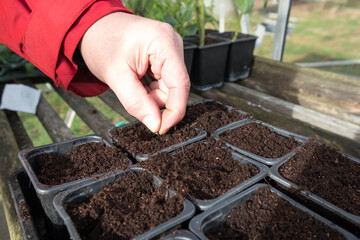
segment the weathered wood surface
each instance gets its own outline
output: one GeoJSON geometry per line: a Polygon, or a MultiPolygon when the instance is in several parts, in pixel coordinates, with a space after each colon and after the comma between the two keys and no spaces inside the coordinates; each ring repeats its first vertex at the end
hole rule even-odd
{"type": "Polygon", "coordinates": [[[190,92],[189,95],[188,100],[188,104],[191,104],[201,102],[204,98],[199,95],[192,92],[190,92]]]}
{"type": "Polygon", "coordinates": [[[360,156],[360,142],[348,139],[313,126],[307,123],[295,119],[291,116],[282,114],[268,108],[263,105],[252,102],[247,99],[245,99],[237,93],[233,93],[225,92],[224,87],[219,89],[215,89],[205,92],[194,92],[197,94],[205,98],[217,100],[221,102],[241,109],[247,112],[253,113],[255,118],[283,129],[308,137],[315,139],[323,143],[341,150],[346,153],[359,158],[360,156]]]}
{"type": "Polygon", "coordinates": [[[113,91],[109,89],[109,90],[99,96],[99,98],[103,101],[109,106],[116,112],[125,118],[128,122],[132,122],[137,120],[137,119],[128,113],[120,102],[117,97],[113,91]]]}
{"type": "Polygon", "coordinates": [[[239,84],[268,94],[269,95],[280,98],[299,105],[334,117],[340,119],[360,125],[360,80],[347,76],[319,70],[300,67],[293,64],[275,61],[260,57],[255,57],[251,77],[240,82],[239,84]]]}
{"type": "Polygon", "coordinates": [[[11,123],[10,126],[18,146],[19,150],[31,147],[33,147],[32,141],[31,140],[27,133],[21,120],[16,112],[8,110],[4,110],[5,113],[9,123],[11,123]]]}
{"type": "Polygon", "coordinates": [[[36,114],[52,140],[55,142],[59,142],[70,139],[75,138],[75,136],[69,128],[68,128],[64,122],[57,113],[42,95],[41,95],[36,114]]]}
{"type": "Polygon", "coordinates": [[[10,237],[13,240],[23,239],[23,235],[18,219],[12,199],[8,184],[9,182],[9,175],[17,169],[21,168],[21,164],[18,159],[17,154],[19,150],[7,118],[5,112],[1,110],[0,113],[0,167],[0,192],[3,203],[3,206],[8,226],[10,237]]]}
{"type": "Polygon", "coordinates": [[[78,115],[94,132],[102,136],[106,137],[108,130],[114,127],[113,123],[108,119],[91,104],[84,99],[80,97],[76,96],[71,93],[66,92],[61,88],[54,87],[55,91],[59,94],[78,115]]]}
{"type": "Polygon", "coordinates": [[[290,117],[310,124],[321,129],[325,130],[356,141],[360,142],[360,126],[352,123],[347,122],[343,120],[339,119],[333,117],[289,102],[263,93],[234,83],[225,83],[221,91],[227,94],[239,97],[250,102],[261,105],[271,110],[290,117]]]}

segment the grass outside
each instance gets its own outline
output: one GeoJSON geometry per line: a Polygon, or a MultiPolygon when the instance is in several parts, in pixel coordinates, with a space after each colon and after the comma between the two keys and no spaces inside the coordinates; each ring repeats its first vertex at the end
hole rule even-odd
{"type": "MultiPolygon", "coordinates": [[[[360,4],[356,5],[347,5],[343,4],[344,0],[339,4],[331,2],[306,2],[294,0],[292,5],[291,16],[297,18],[298,21],[292,33],[287,37],[284,55],[284,61],[292,63],[305,62],[360,59],[359,43],[360,41],[360,30],[358,24],[360,17],[360,4]]],[[[33,142],[34,146],[38,146],[52,142],[46,132],[37,118],[30,114],[23,113],[19,113],[27,131],[33,142]]],[[[47,101],[51,104],[62,119],[64,120],[69,107],[56,92],[44,85],[38,85],[47,101]]],[[[269,12],[276,12],[277,8],[272,5],[270,0],[267,9],[263,9],[263,1],[257,0],[253,11],[250,15],[251,29],[253,33],[258,24],[265,19],[269,12]]],[[[92,104],[115,124],[115,123],[125,120],[120,116],[114,112],[104,103],[98,98],[86,98],[92,104]]],[[[265,35],[260,49],[255,50],[255,55],[271,58],[274,35],[265,35]]],[[[319,69],[360,76],[360,65],[341,66],[323,67],[319,69]]],[[[83,136],[93,133],[80,118],[76,116],[72,125],[71,129],[76,136],[83,136]]],[[[235,19],[228,19],[226,23],[226,30],[234,30],[235,23],[235,19]]],[[[0,57],[3,48],[0,44],[0,57]]],[[[353,1],[348,1],[349,4],[353,4],[353,1]]]]}
{"type": "MultiPolygon", "coordinates": [[[[39,120],[31,114],[19,112],[19,116],[22,121],[29,136],[33,142],[33,146],[38,146],[46,144],[52,143],[51,139],[44,128],[39,120]]],[[[65,119],[67,113],[70,108],[64,100],[50,87],[44,84],[38,84],[37,86],[42,92],[44,97],[59,115],[61,119],[65,119]]],[[[103,114],[115,124],[122,121],[127,122],[124,118],[115,112],[107,105],[103,101],[97,97],[90,98],[85,98],[93,105],[103,114]]],[[[73,133],[77,137],[88,135],[94,133],[81,119],[78,115],[76,115],[70,128],[73,133]]]]}
{"type": "MultiPolygon", "coordinates": [[[[291,17],[294,17],[298,20],[292,33],[287,37],[286,42],[283,61],[292,63],[313,62],[360,59],[359,45],[360,39],[360,29],[358,24],[360,17],[360,7],[354,8],[329,2],[323,2],[309,3],[298,1],[294,1],[291,12],[291,17]]],[[[259,23],[266,18],[267,12],[277,12],[271,7],[264,9],[260,6],[256,10],[252,12],[250,18],[252,31],[259,23]]],[[[265,35],[263,41],[261,48],[255,51],[255,55],[271,58],[273,42],[274,38],[273,35],[265,35]]],[[[321,68],[324,70],[355,75],[360,77],[360,69],[358,64],[353,65],[329,67],[321,68]]]]}

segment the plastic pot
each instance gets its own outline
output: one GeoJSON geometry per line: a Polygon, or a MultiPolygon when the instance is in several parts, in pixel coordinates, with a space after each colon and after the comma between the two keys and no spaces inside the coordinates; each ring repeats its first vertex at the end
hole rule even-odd
{"type": "Polygon", "coordinates": [[[231,43],[229,49],[227,60],[225,76],[224,80],[230,82],[236,81],[240,79],[244,79],[248,77],[250,73],[252,65],[253,59],[253,53],[255,44],[257,37],[252,35],[248,35],[239,33],[236,40],[232,40],[233,36],[234,36],[235,32],[226,32],[222,33],[210,33],[211,36],[215,36],[229,40],[231,40],[231,43]]]}
{"type": "Polygon", "coordinates": [[[190,75],[191,73],[192,66],[195,49],[197,48],[197,46],[188,42],[184,41],[184,59],[185,65],[187,69],[188,74],[190,75]]]}
{"type": "MultiPolygon", "coordinates": [[[[200,129],[196,129],[198,133],[198,135],[186,141],[180,142],[175,144],[171,146],[165,147],[161,150],[149,153],[137,153],[132,150],[128,149],[125,146],[125,150],[129,153],[138,161],[144,161],[148,159],[150,157],[160,153],[168,153],[197,141],[204,139],[207,135],[208,134],[204,131],[200,129]]],[[[124,128],[135,125],[139,126],[143,124],[139,121],[135,121],[121,126],[117,128],[119,128],[124,128]]],[[[108,131],[109,138],[110,137],[115,143],[119,141],[118,140],[112,133],[112,131],[116,129],[116,128],[113,128],[108,131]]]]}
{"type": "MultiPolygon", "coordinates": [[[[269,173],[269,177],[274,180],[278,184],[286,189],[293,191],[294,190],[299,190],[300,194],[312,202],[329,212],[347,221],[356,226],[360,229],[360,215],[355,215],[346,211],[332,203],[320,197],[313,193],[306,190],[301,190],[298,185],[283,177],[279,172],[279,168],[291,159],[289,157],[288,159],[284,159],[276,164],[270,168],[269,173]]],[[[360,159],[353,157],[343,153],[340,153],[350,160],[360,164],[360,159]]],[[[330,188],[335,186],[327,186],[330,188]]]]}
{"type": "Polygon", "coordinates": [[[40,239],[36,230],[33,218],[30,214],[30,209],[26,201],[22,190],[19,181],[19,177],[25,178],[25,171],[22,169],[14,172],[10,175],[10,179],[9,184],[11,194],[14,204],[15,208],[20,224],[23,233],[24,239],[29,239],[38,240],[40,239]]]}
{"type": "MultiPolygon", "coordinates": [[[[228,112],[233,111],[231,110],[235,108],[230,106],[217,101],[215,101],[211,99],[204,99],[202,100],[201,101],[196,103],[190,104],[187,106],[194,106],[200,104],[201,104],[205,105],[213,102],[217,102],[216,103],[219,107],[224,109],[228,112]]],[[[248,113],[244,111],[240,110],[234,110],[239,113],[239,115],[245,116],[249,114],[248,113]]]]}
{"type": "Polygon", "coordinates": [[[191,83],[193,88],[199,91],[206,91],[212,88],[220,87],[223,84],[226,67],[226,61],[228,53],[228,49],[230,45],[230,41],[223,38],[218,38],[213,36],[207,35],[205,38],[205,45],[200,47],[199,44],[200,37],[197,35],[185,37],[186,41],[198,46],[195,50],[191,73],[190,77],[191,83]]]}
{"type": "MultiPolygon", "coordinates": [[[[232,209],[236,207],[239,203],[248,201],[250,195],[257,191],[259,188],[269,186],[265,184],[257,184],[239,194],[233,197],[227,201],[220,204],[211,209],[196,216],[190,221],[189,227],[192,232],[200,239],[208,239],[205,234],[213,227],[218,224],[226,221],[226,217],[228,216],[232,209]]],[[[298,203],[293,200],[274,188],[270,188],[270,190],[300,210],[312,216],[319,221],[329,228],[333,229],[340,233],[346,239],[356,239],[355,236],[344,229],[315,213],[298,203]]]]}
{"type": "Polygon", "coordinates": [[[191,232],[187,230],[177,230],[160,239],[161,240],[198,240],[198,238],[191,232]]]}
{"type": "Polygon", "coordinates": [[[241,164],[251,163],[257,167],[259,171],[260,172],[256,175],[236,186],[225,193],[221,195],[214,199],[206,199],[208,200],[200,199],[195,199],[193,202],[196,207],[200,210],[205,211],[215,206],[216,205],[228,200],[228,199],[244,190],[249,187],[257,183],[261,180],[266,177],[269,169],[268,167],[244,156],[235,152],[232,152],[232,156],[234,160],[242,161],[241,162],[241,164]]]}
{"type": "MultiPolygon", "coordinates": [[[[144,169],[135,167],[130,169],[126,170],[114,177],[99,179],[98,181],[89,183],[77,188],[58,194],[54,199],[54,205],[57,211],[63,220],[67,228],[70,235],[71,239],[76,240],[81,240],[80,236],[76,229],[74,224],[70,217],[66,211],[68,204],[75,202],[79,203],[85,201],[89,198],[102,190],[106,185],[111,184],[115,181],[121,181],[122,177],[128,172],[132,171],[137,172],[145,171],[144,169]]],[[[134,238],[134,239],[138,240],[143,239],[150,239],[165,233],[170,230],[189,219],[195,214],[195,207],[190,201],[185,199],[183,207],[183,211],[177,216],[134,238]]],[[[160,185],[162,181],[161,178],[154,176],[154,181],[156,185],[160,185]]],[[[176,194],[176,192],[170,190],[169,194],[176,194]]]]}
{"type": "MultiPolygon", "coordinates": [[[[268,173],[269,169],[267,166],[251,159],[241,154],[235,152],[228,148],[232,155],[232,160],[238,161],[242,164],[247,164],[249,163],[255,166],[259,171],[256,175],[246,180],[232,188],[215,198],[211,199],[197,199],[193,200],[193,204],[201,211],[206,211],[211,208],[220,203],[226,201],[233,196],[244,190],[249,187],[257,183],[266,177],[268,173]]],[[[190,145],[183,149],[170,153],[175,156],[180,155],[185,151],[191,150],[192,146],[190,145]]],[[[206,140],[199,142],[202,144],[207,144],[206,140]]],[[[228,147],[224,147],[225,149],[228,147]]],[[[178,174],[180,173],[175,173],[178,174]]]]}
{"type": "Polygon", "coordinates": [[[63,240],[70,239],[67,231],[65,226],[60,226],[53,223],[51,221],[46,215],[42,206],[38,198],[29,178],[24,169],[14,171],[10,176],[9,181],[9,187],[14,204],[15,209],[17,214],[24,239],[35,240],[46,239],[63,240]]]}
{"type": "MultiPolygon", "coordinates": [[[[52,186],[40,183],[37,174],[39,167],[37,160],[39,155],[46,153],[61,154],[65,154],[70,151],[77,146],[92,142],[102,142],[109,146],[113,146],[99,135],[90,135],[88,136],[82,137],[58,143],[51,144],[37,147],[29,148],[20,151],[18,155],[20,160],[32,183],[40,200],[46,214],[50,218],[53,223],[61,225],[62,221],[60,217],[55,210],[52,202],[55,195],[60,192],[65,191],[69,189],[86,183],[93,180],[93,178],[108,174],[112,175],[117,172],[122,170],[114,170],[110,172],[98,174],[91,176],[87,178],[74,181],[58,185],[52,186]]],[[[129,165],[131,165],[131,162],[129,158],[129,165]]]]}
{"type": "Polygon", "coordinates": [[[215,131],[212,135],[214,138],[223,142],[228,146],[238,152],[253,159],[265,164],[269,165],[273,165],[281,161],[290,157],[295,154],[299,150],[300,150],[302,145],[297,148],[296,150],[289,153],[281,157],[277,158],[265,158],[258,155],[237,147],[221,138],[221,134],[229,130],[235,129],[240,127],[246,124],[253,123],[261,124],[266,127],[280,135],[285,136],[283,137],[289,138],[293,136],[295,140],[301,142],[302,144],[308,140],[308,138],[276,127],[261,121],[252,119],[245,119],[230,124],[219,129],[215,131]]]}

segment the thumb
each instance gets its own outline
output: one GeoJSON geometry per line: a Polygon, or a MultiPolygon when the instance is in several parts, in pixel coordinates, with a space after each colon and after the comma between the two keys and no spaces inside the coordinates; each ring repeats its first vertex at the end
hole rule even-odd
{"type": "Polygon", "coordinates": [[[127,73],[123,71],[121,75],[119,74],[110,77],[105,81],[114,92],[129,114],[134,116],[150,129],[153,133],[158,133],[161,125],[161,113],[159,107],[140,81],[137,75],[133,71],[129,70],[127,73]],[[123,79],[117,79],[119,75],[123,79]]]}

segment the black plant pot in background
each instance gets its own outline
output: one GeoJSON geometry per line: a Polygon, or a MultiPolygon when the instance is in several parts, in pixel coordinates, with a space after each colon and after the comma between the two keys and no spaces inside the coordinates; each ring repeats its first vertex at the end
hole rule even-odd
{"type": "Polygon", "coordinates": [[[224,76],[226,67],[226,62],[230,41],[223,38],[218,38],[214,36],[205,36],[205,45],[200,47],[199,45],[200,37],[196,35],[184,38],[186,41],[199,46],[195,50],[190,78],[192,86],[195,89],[199,91],[206,91],[210,89],[222,86],[224,80],[224,76]]]}
{"type": "Polygon", "coordinates": [[[184,60],[189,76],[191,73],[192,65],[194,53],[197,46],[188,42],[184,41],[184,60]]]}
{"type": "MultiPolygon", "coordinates": [[[[244,79],[248,77],[250,73],[253,59],[253,52],[255,44],[257,37],[255,36],[243,34],[239,33],[237,39],[232,41],[231,42],[228,55],[227,62],[227,66],[225,74],[225,81],[233,82],[240,79],[244,79]]],[[[231,41],[235,33],[233,32],[225,32],[223,33],[210,33],[210,35],[227,39],[231,41]]]]}

